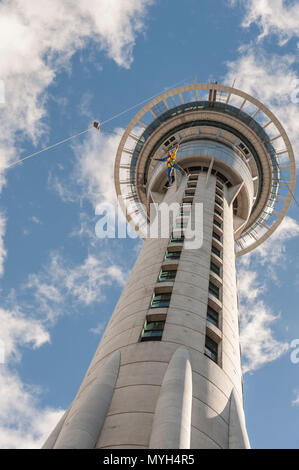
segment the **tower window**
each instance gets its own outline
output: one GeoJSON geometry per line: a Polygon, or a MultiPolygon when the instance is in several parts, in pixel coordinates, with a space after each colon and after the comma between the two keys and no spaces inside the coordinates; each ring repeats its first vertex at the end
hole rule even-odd
{"type": "Polygon", "coordinates": [[[151,308],[168,308],[170,303],[171,295],[170,291],[169,293],[154,294],[151,303],[151,308]]]}
{"type": "Polygon", "coordinates": [[[219,277],[220,275],[220,268],[219,266],[212,262],[211,261],[210,267],[211,271],[218,275],[219,277]]]}
{"type": "Polygon", "coordinates": [[[146,319],[142,332],[140,340],[141,342],[146,341],[161,341],[163,333],[165,322],[166,321],[147,321],[146,319]]]}
{"type": "Polygon", "coordinates": [[[212,236],[219,241],[221,241],[221,236],[214,231],[213,232],[212,236]]]}
{"type": "Polygon", "coordinates": [[[183,234],[181,237],[176,237],[172,235],[170,241],[171,244],[176,243],[182,243],[184,242],[184,238],[183,234]]]}
{"type": "Polygon", "coordinates": [[[176,276],[176,269],[169,270],[163,269],[160,272],[158,280],[160,281],[158,282],[173,281],[174,281],[176,276]]]}
{"type": "Polygon", "coordinates": [[[166,261],[171,260],[176,260],[180,258],[181,252],[182,251],[169,251],[167,250],[165,255],[165,259],[166,261]]]}
{"type": "Polygon", "coordinates": [[[213,324],[217,327],[218,327],[219,323],[219,316],[218,312],[216,312],[213,308],[208,305],[207,310],[207,320],[213,324]]]}
{"type": "Polygon", "coordinates": [[[218,299],[219,299],[220,295],[220,291],[219,287],[214,284],[210,281],[209,284],[209,292],[218,299]]]}
{"type": "Polygon", "coordinates": [[[222,228],[222,224],[220,223],[215,219],[214,218],[213,222],[217,227],[222,228]]]}
{"type": "Polygon", "coordinates": [[[218,344],[210,338],[207,335],[206,337],[204,354],[212,360],[217,363],[218,361],[218,344]]]}
{"type": "Polygon", "coordinates": [[[212,246],[212,252],[220,258],[221,256],[221,251],[218,249],[213,245],[212,246]]]}
{"type": "Polygon", "coordinates": [[[193,201],[193,195],[188,194],[190,195],[185,196],[187,195],[184,196],[183,203],[192,203],[193,201]]]}
{"type": "Polygon", "coordinates": [[[223,203],[222,198],[220,198],[216,193],[215,201],[219,206],[223,207],[223,203]]]}

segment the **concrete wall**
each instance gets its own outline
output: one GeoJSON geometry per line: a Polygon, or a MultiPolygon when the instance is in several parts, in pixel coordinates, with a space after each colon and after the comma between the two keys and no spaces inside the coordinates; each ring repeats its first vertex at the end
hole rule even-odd
{"type": "MultiPolygon", "coordinates": [[[[157,424],[155,413],[161,399],[161,386],[165,377],[177,377],[179,366],[166,373],[175,352],[181,347],[186,351],[192,372],[192,388],[188,395],[171,395],[175,388],[164,385],[163,400],[167,402],[167,392],[173,403],[183,402],[185,409],[190,411],[191,432],[187,439],[185,431],[177,434],[185,436],[177,446],[196,448],[223,448],[245,446],[247,436],[238,436],[246,433],[242,405],[242,380],[240,356],[232,209],[226,201],[228,191],[224,187],[222,274],[217,281],[221,287],[221,301],[214,300],[221,310],[219,329],[207,322],[207,305],[211,295],[208,290],[209,285],[216,179],[213,175],[207,180],[207,173],[200,173],[193,202],[203,203],[203,243],[201,248],[194,250],[183,248],[174,282],[156,283],[170,239],[149,239],[145,241],[131,274],[118,302],[97,350],[70,410],[70,414],[77,401],[89,393],[112,353],[120,351],[120,366],[110,405],[96,444],[96,448],[148,448],[151,442],[157,442],[157,424]],[[162,341],[139,342],[146,315],[151,313],[167,315],[162,341]],[[161,286],[173,288],[169,309],[151,309],[150,304],[154,289],[161,286]],[[204,354],[206,331],[219,341],[218,365],[204,354]],[[233,413],[230,412],[232,390],[234,394],[233,413]],[[232,415],[234,422],[230,425],[232,415]]],[[[175,185],[167,191],[165,199],[169,202],[181,200],[186,183],[186,178],[182,178],[178,189],[175,185]]],[[[187,411],[184,418],[173,418],[178,423],[189,422],[187,411]]],[[[186,369],[186,362],[182,361],[182,372],[186,369]]],[[[176,391],[182,388],[180,380],[176,391]]]]}

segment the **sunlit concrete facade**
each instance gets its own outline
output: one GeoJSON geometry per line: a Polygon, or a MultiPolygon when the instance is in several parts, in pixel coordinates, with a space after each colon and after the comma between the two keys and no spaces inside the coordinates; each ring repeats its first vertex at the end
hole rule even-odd
{"type": "Polygon", "coordinates": [[[186,448],[249,448],[243,408],[243,396],[235,258],[253,249],[271,234],[286,213],[294,186],[294,161],[291,146],[280,123],[262,104],[240,91],[214,84],[195,84],[165,93],[143,108],[128,126],[116,155],[115,176],[116,190],[127,213],[127,219],[144,239],[143,246],[75,399],[46,442],[43,448],[186,448]],[[179,203],[168,237],[145,238],[151,202],[158,207],[163,203],[179,203]],[[189,171],[189,175],[176,175],[174,184],[167,189],[166,169],[164,163],[151,161],[152,155],[162,155],[176,143],[180,144],[177,158],[180,165],[189,171]],[[186,236],[186,225],[194,215],[197,203],[202,207],[202,245],[194,249],[186,247],[186,239],[177,234],[178,226],[186,236]],[[266,129],[273,123],[279,134],[267,138],[266,129]],[[234,95],[242,98],[239,108],[228,104],[234,95]],[[271,121],[259,122],[256,116],[263,112],[271,121]],[[274,143],[280,139],[285,147],[275,148],[274,143]],[[145,122],[147,113],[152,114],[152,123],[145,122]],[[244,109],[247,102],[251,105],[249,115],[244,109]]]}

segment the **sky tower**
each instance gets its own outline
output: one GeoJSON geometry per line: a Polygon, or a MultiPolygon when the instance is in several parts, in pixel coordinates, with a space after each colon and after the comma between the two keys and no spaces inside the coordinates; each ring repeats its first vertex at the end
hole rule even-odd
{"type": "Polygon", "coordinates": [[[242,91],[215,83],[194,84],[167,91],[140,110],[124,133],[117,152],[115,164],[115,187],[128,221],[144,239],[144,244],[75,399],[45,443],[44,448],[186,448],[249,448],[249,443],[244,419],[238,304],[236,281],[235,257],[250,252],[266,240],[281,222],[291,202],[295,184],[295,163],[291,144],[280,122],[262,103],[242,91]],[[145,238],[152,202],[159,208],[162,202],[177,205],[169,235],[157,238],[145,238]],[[179,142],[177,161],[190,175],[176,174],[174,183],[168,188],[165,163],[151,160],[154,156],[162,156],[179,142]],[[202,242],[199,248],[188,248],[184,234],[198,203],[202,208],[202,242]]]}

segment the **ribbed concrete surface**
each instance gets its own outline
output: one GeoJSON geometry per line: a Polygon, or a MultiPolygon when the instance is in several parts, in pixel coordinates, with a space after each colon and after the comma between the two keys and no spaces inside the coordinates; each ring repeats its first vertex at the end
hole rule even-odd
{"type": "MultiPolygon", "coordinates": [[[[155,419],[155,410],[163,403],[185,403],[184,409],[190,409],[191,430],[188,438],[184,430],[178,430],[173,436],[184,436],[181,440],[183,447],[200,448],[227,448],[231,445],[241,447],[248,443],[242,407],[242,380],[240,356],[232,207],[227,204],[228,194],[225,186],[223,201],[222,273],[220,278],[210,271],[212,243],[219,247],[212,236],[215,201],[216,178],[212,175],[207,182],[207,173],[200,173],[193,202],[203,203],[203,243],[201,248],[194,250],[183,248],[178,264],[175,282],[157,282],[168,244],[170,239],[147,239],[144,244],[76,397],[68,414],[81,413],[80,403],[88,403],[88,396],[96,396],[92,392],[102,372],[108,364],[113,353],[120,352],[120,367],[106,418],[99,423],[99,436],[96,448],[148,448],[151,442],[157,442],[157,423],[164,416],[155,419]],[[192,371],[191,395],[179,393],[180,383],[178,366],[169,372],[169,364],[180,347],[188,356],[192,371]],[[150,314],[167,314],[162,341],[139,342],[145,318],[150,314]],[[215,302],[222,306],[218,329],[207,321],[207,307],[209,298],[213,301],[209,289],[209,279],[221,285],[221,300],[215,302]],[[149,308],[154,289],[172,287],[172,294],[169,308],[149,308]],[[220,340],[218,365],[204,355],[206,328],[220,340]],[[165,377],[177,377],[178,391],[165,384],[161,397],[161,386],[165,377]],[[231,406],[232,390],[234,399],[231,406]]],[[[178,189],[174,186],[167,191],[165,199],[168,203],[182,199],[187,180],[182,178],[178,189]]],[[[166,416],[165,421],[187,423],[189,418],[179,418],[180,414],[171,418],[166,416]]],[[[177,438],[172,437],[169,441],[170,448],[177,438]]],[[[66,433],[64,422],[60,436],[66,433]]],[[[76,433],[77,447],[81,436],[76,433]]],[[[99,403],[92,406],[103,407],[99,397],[99,403]]],[[[58,436],[55,448],[61,442],[58,436]]],[[[182,365],[182,375],[187,372],[182,365]]],[[[96,435],[93,422],[92,434],[96,435]]]]}

